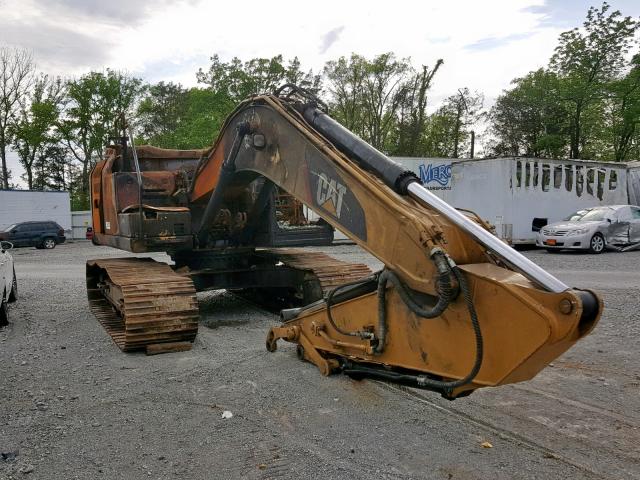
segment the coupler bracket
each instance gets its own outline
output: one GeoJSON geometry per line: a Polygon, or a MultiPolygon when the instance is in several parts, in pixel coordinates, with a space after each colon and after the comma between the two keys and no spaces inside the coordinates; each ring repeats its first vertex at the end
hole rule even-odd
{"type": "Polygon", "coordinates": [[[340,369],[340,364],[336,359],[326,358],[320,353],[301,331],[300,326],[290,326],[286,327],[272,327],[269,331],[266,341],[266,347],[269,352],[275,352],[277,349],[277,340],[282,339],[292,343],[297,343],[297,354],[300,359],[308,361],[316,366],[323,376],[328,376],[335,370],[340,369]]]}

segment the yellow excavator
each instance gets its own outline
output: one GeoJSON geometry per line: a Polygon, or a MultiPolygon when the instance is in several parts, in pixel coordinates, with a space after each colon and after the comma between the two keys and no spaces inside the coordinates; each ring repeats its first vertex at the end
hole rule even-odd
{"type": "Polygon", "coordinates": [[[425,189],[419,179],[332,119],[318,97],[294,85],[286,85],[269,95],[254,96],[241,103],[226,121],[213,147],[200,150],[169,150],[146,146],[135,147],[131,135],[122,135],[91,172],[93,242],[133,252],[167,252],[173,260],[173,266],[146,258],[127,257],[90,260],[87,264],[87,290],[91,308],[119,347],[126,351],[143,349],[150,353],[189,349],[198,331],[197,290],[226,289],[253,300],[281,306],[282,324],[269,330],[265,346],[273,353],[279,340],[295,343],[299,358],[314,363],[324,376],[338,371],[356,378],[370,377],[437,391],[450,400],[479,388],[528,380],[593,329],[604,307],[596,292],[570,288],[493,235],[487,224],[471,212],[455,209],[425,189]],[[291,246],[329,243],[335,227],[384,264],[384,270],[373,273],[364,265],[338,261],[328,256],[291,246]],[[282,190],[320,216],[318,224],[286,229],[276,222],[274,197],[282,190]]]}

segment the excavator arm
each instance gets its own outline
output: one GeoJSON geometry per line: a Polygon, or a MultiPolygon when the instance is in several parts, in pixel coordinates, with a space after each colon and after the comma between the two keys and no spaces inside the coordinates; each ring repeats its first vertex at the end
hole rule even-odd
{"type": "MultiPolygon", "coordinates": [[[[356,377],[370,376],[435,390],[452,399],[478,388],[528,380],[593,329],[603,310],[601,298],[591,291],[572,289],[496,238],[476,219],[451,207],[424,188],[414,174],[405,170],[329,117],[318,99],[295,86],[287,86],[272,95],[256,96],[242,103],[227,120],[211,153],[198,164],[189,194],[197,249],[212,244],[210,227],[233,195],[264,176],[263,191],[276,185],[296,198],[385,264],[383,272],[332,290],[324,299],[305,307],[282,311],[283,324],[268,331],[267,348],[274,352],[279,338],[297,344],[298,356],[317,365],[325,376],[338,370],[356,377]]],[[[259,192],[248,216],[260,216],[263,192],[259,192]]]]}

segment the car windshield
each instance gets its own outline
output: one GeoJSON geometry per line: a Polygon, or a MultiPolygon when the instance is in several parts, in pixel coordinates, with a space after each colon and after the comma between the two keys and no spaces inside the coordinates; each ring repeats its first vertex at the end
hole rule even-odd
{"type": "Polygon", "coordinates": [[[584,214],[583,216],[573,221],[581,222],[598,221],[603,221],[614,212],[610,209],[593,209],[584,214]]]}
{"type": "Polygon", "coordinates": [[[17,226],[17,224],[13,224],[9,226],[2,230],[4,232],[8,232],[12,230],[13,228],[17,226]]]}
{"type": "Polygon", "coordinates": [[[587,213],[590,211],[588,210],[581,210],[576,212],[575,212],[568,216],[563,219],[565,221],[577,221],[587,213]]]}

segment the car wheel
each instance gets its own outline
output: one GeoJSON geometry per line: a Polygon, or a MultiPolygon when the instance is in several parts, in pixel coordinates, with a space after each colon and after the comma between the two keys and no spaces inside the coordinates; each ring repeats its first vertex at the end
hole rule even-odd
{"type": "Polygon", "coordinates": [[[602,235],[598,233],[593,235],[590,241],[589,249],[590,253],[599,254],[603,252],[605,247],[605,243],[604,239],[602,235]]]}
{"type": "Polygon", "coordinates": [[[4,299],[4,296],[2,300],[0,303],[0,327],[8,325],[8,310],[7,303],[4,299]]]}
{"type": "Polygon", "coordinates": [[[44,239],[42,244],[45,249],[51,249],[55,248],[56,244],[55,240],[52,238],[47,238],[45,239],[44,239]]]}
{"type": "Polygon", "coordinates": [[[11,303],[16,302],[18,297],[18,293],[17,280],[15,273],[15,268],[13,271],[13,281],[11,290],[9,296],[8,302],[11,303]]]}

